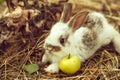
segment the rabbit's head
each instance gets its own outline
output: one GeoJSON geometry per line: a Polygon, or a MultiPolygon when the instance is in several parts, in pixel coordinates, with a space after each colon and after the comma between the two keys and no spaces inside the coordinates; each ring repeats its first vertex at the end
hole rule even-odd
{"type": "Polygon", "coordinates": [[[64,6],[64,7],[61,17],[59,22],[58,22],[54,25],[53,25],[51,30],[50,33],[46,39],[44,44],[45,52],[48,53],[53,54],[57,52],[62,51],[62,49],[63,49],[67,46],[69,46],[70,42],[68,40],[70,36],[72,36],[77,29],[80,28],[80,27],[85,20],[87,15],[88,15],[88,12],[80,12],[71,18],[70,19],[71,15],[72,5],[68,3],[64,6]]]}

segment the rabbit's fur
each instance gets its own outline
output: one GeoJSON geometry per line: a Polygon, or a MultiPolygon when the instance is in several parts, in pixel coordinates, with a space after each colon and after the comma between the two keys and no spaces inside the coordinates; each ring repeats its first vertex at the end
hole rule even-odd
{"type": "Polygon", "coordinates": [[[59,62],[64,56],[71,55],[75,55],[79,57],[82,62],[83,62],[94,54],[100,47],[108,44],[111,42],[113,42],[115,48],[118,53],[120,53],[120,34],[114,29],[112,25],[109,24],[103,14],[96,12],[89,12],[91,13],[84,11],[86,12],[80,12],[75,15],[71,18],[70,19],[71,10],[71,6],[72,5],[68,4],[64,8],[60,21],[55,24],[52,28],[49,35],[48,36],[45,41],[44,46],[45,50],[45,54],[43,55],[42,62],[51,62],[51,63],[46,69],[45,67],[45,71],[52,73],[58,73],[59,71],[59,62]]]}

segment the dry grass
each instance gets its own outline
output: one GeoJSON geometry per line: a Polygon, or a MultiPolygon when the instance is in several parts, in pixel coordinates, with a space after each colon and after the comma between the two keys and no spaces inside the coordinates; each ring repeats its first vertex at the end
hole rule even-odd
{"type": "MultiPolygon", "coordinates": [[[[60,5],[57,7],[52,7],[50,10],[46,10],[48,11],[48,14],[46,15],[50,15],[52,16],[52,20],[50,20],[45,23],[48,28],[44,27],[42,27],[42,31],[40,28],[41,33],[39,33],[39,35],[34,34],[27,36],[29,35],[24,35],[21,33],[20,32],[18,33],[10,39],[9,40],[7,45],[1,46],[0,53],[0,80],[120,80],[120,55],[115,51],[113,46],[112,43],[100,49],[90,58],[85,62],[83,63],[81,68],[76,74],[72,75],[68,75],[64,74],[61,72],[57,74],[52,74],[44,72],[43,68],[46,66],[47,66],[47,64],[43,64],[41,63],[42,51],[42,46],[44,42],[45,37],[47,36],[50,30],[49,31],[51,25],[59,19],[59,16],[61,11],[61,7],[60,5]],[[29,74],[21,69],[21,68],[24,64],[28,64],[31,63],[36,63],[40,65],[40,69],[38,72],[31,74],[29,74]],[[55,10],[53,8],[57,8],[58,11],[54,13],[51,12],[55,10]],[[56,15],[58,16],[54,16],[54,14],[56,15]],[[57,20],[53,20],[56,19],[58,19],[57,20]],[[8,45],[9,43],[9,47],[8,45]]],[[[118,0],[76,0],[73,2],[70,0],[74,7],[73,9],[73,13],[75,13],[80,10],[86,10],[97,11],[103,13],[108,19],[110,23],[114,25],[115,28],[119,31],[120,31],[120,5],[119,7],[120,1],[118,0]]],[[[50,8],[45,8],[48,9],[50,8]]]]}

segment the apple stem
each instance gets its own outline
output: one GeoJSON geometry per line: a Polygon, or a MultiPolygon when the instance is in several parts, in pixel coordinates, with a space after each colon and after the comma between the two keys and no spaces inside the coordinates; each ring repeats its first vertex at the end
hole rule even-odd
{"type": "Polygon", "coordinates": [[[68,59],[70,59],[70,55],[71,56],[69,52],[68,59]]]}

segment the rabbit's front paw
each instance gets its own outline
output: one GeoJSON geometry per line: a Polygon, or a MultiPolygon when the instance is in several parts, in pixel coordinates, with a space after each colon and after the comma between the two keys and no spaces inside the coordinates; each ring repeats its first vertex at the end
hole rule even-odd
{"type": "Polygon", "coordinates": [[[46,72],[53,73],[58,73],[59,72],[59,68],[58,63],[52,63],[54,64],[50,64],[48,67],[44,69],[46,72]]]}

